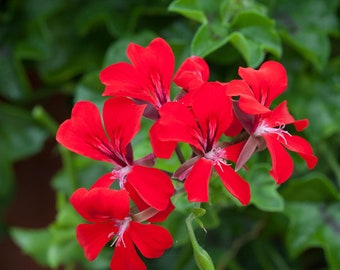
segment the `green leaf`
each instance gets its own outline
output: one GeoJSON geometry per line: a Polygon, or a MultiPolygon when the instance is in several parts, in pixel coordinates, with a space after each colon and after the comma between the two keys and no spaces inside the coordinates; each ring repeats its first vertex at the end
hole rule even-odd
{"type": "Polygon", "coordinates": [[[23,99],[30,94],[31,89],[26,76],[21,62],[14,58],[14,53],[12,49],[7,46],[1,46],[0,59],[0,95],[5,98],[11,100],[18,100],[23,99]]]}
{"type": "Polygon", "coordinates": [[[246,61],[249,66],[253,67],[257,66],[263,61],[264,57],[264,52],[257,43],[254,42],[244,37],[244,35],[240,33],[234,33],[230,35],[230,40],[234,47],[236,48],[246,61]]]}
{"type": "Polygon", "coordinates": [[[288,231],[286,239],[286,243],[290,252],[291,256],[296,257],[308,248],[319,247],[324,249],[326,258],[329,266],[329,269],[336,270],[340,264],[340,258],[339,254],[340,244],[339,240],[340,226],[340,203],[335,203],[327,205],[321,202],[319,203],[300,203],[287,203],[285,212],[290,220],[288,231]]]}
{"type": "Polygon", "coordinates": [[[301,30],[293,35],[291,35],[286,32],[282,31],[281,35],[282,35],[283,39],[301,54],[305,58],[311,62],[320,71],[326,64],[328,60],[330,53],[330,44],[329,40],[327,36],[314,30],[301,30]]]}
{"type": "Polygon", "coordinates": [[[330,44],[328,36],[331,33],[339,33],[339,29],[337,17],[337,11],[338,1],[334,0],[326,1],[311,0],[307,1],[300,1],[295,3],[288,1],[278,1],[277,12],[277,20],[282,29],[281,34],[284,40],[302,55],[306,59],[310,61],[318,70],[322,70],[325,66],[328,60],[330,53],[330,44]]]}
{"type": "Polygon", "coordinates": [[[193,55],[204,57],[216,50],[222,46],[227,43],[230,38],[228,35],[228,28],[227,28],[216,23],[216,24],[205,23],[201,25],[201,26],[196,33],[191,45],[191,51],[193,55]]]}
{"type": "Polygon", "coordinates": [[[286,200],[285,214],[289,219],[289,225],[286,237],[286,243],[291,256],[295,258],[309,248],[319,247],[324,249],[326,258],[330,269],[337,269],[340,264],[340,258],[339,254],[340,244],[338,238],[340,231],[340,200],[339,195],[336,189],[326,177],[318,173],[312,173],[302,179],[290,180],[289,184],[283,189],[283,194],[286,200]]]}
{"type": "Polygon", "coordinates": [[[263,15],[257,12],[251,11],[245,11],[237,14],[231,23],[231,35],[230,39],[236,49],[240,52],[247,62],[248,66],[258,66],[263,60],[266,52],[270,52],[277,57],[281,57],[281,45],[279,36],[276,30],[274,21],[263,15]]]}
{"type": "Polygon", "coordinates": [[[207,22],[207,19],[202,9],[199,4],[200,0],[176,0],[170,4],[168,10],[174,12],[176,12],[190,19],[203,23],[207,22]]]}
{"type": "Polygon", "coordinates": [[[281,196],[277,190],[278,186],[269,174],[269,170],[267,166],[263,165],[263,166],[258,165],[257,167],[253,167],[249,172],[247,176],[248,181],[251,187],[251,202],[258,208],[264,211],[276,212],[283,211],[284,207],[284,202],[281,196]]]}
{"type": "Polygon", "coordinates": [[[42,265],[46,266],[48,265],[47,258],[47,254],[50,243],[51,234],[48,229],[42,229],[32,230],[16,228],[12,228],[10,231],[11,236],[14,241],[27,255],[32,256],[36,260],[42,265]]]}
{"type": "Polygon", "coordinates": [[[7,105],[3,103],[0,103],[0,151],[6,158],[8,160],[14,161],[28,156],[40,151],[47,136],[47,132],[36,123],[31,116],[30,113],[15,106],[7,105]]]}
{"type": "Polygon", "coordinates": [[[282,190],[281,193],[285,200],[297,202],[327,202],[336,200],[340,200],[340,196],[336,188],[332,182],[324,175],[318,172],[310,172],[306,177],[300,178],[290,179],[282,190]]]}

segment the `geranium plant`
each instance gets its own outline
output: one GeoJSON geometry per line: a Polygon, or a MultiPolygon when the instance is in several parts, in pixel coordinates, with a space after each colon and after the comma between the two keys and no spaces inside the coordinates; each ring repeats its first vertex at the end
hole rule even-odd
{"type": "MultiPolygon", "coordinates": [[[[166,219],[177,206],[172,195],[186,194],[188,202],[192,202],[192,215],[201,215],[200,203],[209,202],[209,196],[214,196],[213,191],[209,192],[209,179],[216,173],[231,196],[237,199],[244,208],[251,202],[251,179],[247,179],[247,171],[253,169],[246,162],[259,152],[268,149],[272,162],[270,174],[278,184],[285,182],[292,175],[294,164],[285,148],[299,154],[305,161],[310,170],[318,163],[311,146],[306,140],[285,129],[291,123],[299,132],[307,127],[308,120],[295,120],[288,110],[286,101],[271,109],[272,101],[287,89],[287,77],[285,69],[279,62],[267,61],[258,69],[239,67],[240,79],[227,82],[208,82],[209,68],[203,58],[195,56],[186,59],[174,75],[174,60],[172,49],[163,38],[154,38],[146,48],[131,42],[126,50],[131,63],[121,62],[110,65],[100,72],[100,80],[105,86],[104,96],[109,96],[103,107],[102,119],[97,106],[89,101],[80,101],[75,104],[70,118],[60,125],[56,137],[58,142],[75,153],[112,164],[112,170],[98,179],[89,190],[82,187],[74,191],[70,200],[77,212],[88,222],[77,226],[76,235],[87,259],[94,260],[108,241],[114,249],[110,269],[147,269],[135,250],[135,246],[146,258],[157,258],[172,246],[173,241],[170,233],[158,224],[166,219]],[[149,132],[150,142],[153,151],[144,157],[134,161],[132,139],[139,131],[142,116],[154,121],[149,132]],[[173,172],[155,166],[156,159],[167,159],[176,154],[182,164],[173,172]],[[181,149],[184,142],[192,151],[186,160],[181,149]],[[173,82],[179,90],[171,100],[170,89],[173,82]],[[239,173],[242,169],[245,173],[245,180],[239,173]],[[116,180],[118,185],[113,185],[116,180]]],[[[194,249],[197,266],[201,269],[213,269],[213,263],[204,249],[194,249]]],[[[194,234],[190,233],[192,244],[196,244],[194,234]]],[[[191,233],[191,222],[186,222],[191,233]]]]}

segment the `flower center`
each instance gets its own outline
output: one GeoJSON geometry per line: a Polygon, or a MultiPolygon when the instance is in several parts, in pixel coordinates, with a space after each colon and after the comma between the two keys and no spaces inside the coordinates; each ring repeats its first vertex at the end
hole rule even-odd
{"type": "Polygon", "coordinates": [[[226,154],[226,150],[222,148],[218,147],[216,148],[214,148],[210,151],[204,155],[205,158],[211,160],[213,163],[213,165],[218,165],[223,172],[223,170],[221,164],[228,165],[228,164],[225,159],[226,154]]]}
{"type": "Polygon", "coordinates": [[[131,217],[127,217],[123,220],[117,220],[115,225],[118,227],[119,225],[119,229],[117,233],[115,235],[112,231],[108,236],[108,238],[110,238],[114,235],[114,239],[111,245],[109,246],[113,247],[114,245],[119,246],[122,241],[124,247],[126,247],[124,241],[123,236],[125,232],[129,226],[130,222],[132,219],[131,217]]]}
{"type": "Polygon", "coordinates": [[[287,139],[286,141],[285,135],[291,136],[291,135],[288,131],[284,130],[286,124],[278,122],[276,123],[278,127],[271,127],[264,121],[262,121],[258,126],[253,134],[254,136],[259,137],[257,136],[262,136],[266,134],[277,134],[277,139],[282,138],[284,141],[286,145],[287,143],[287,139]]]}
{"type": "Polygon", "coordinates": [[[113,170],[112,173],[112,179],[118,179],[119,181],[119,183],[120,189],[124,189],[124,186],[126,182],[126,178],[127,174],[131,171],[131,167],[130,166],[126,166],[117,170],[113,170]]]}

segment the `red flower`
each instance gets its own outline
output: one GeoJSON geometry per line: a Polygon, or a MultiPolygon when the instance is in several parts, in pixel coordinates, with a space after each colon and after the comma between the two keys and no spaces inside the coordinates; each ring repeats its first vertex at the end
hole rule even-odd
{"type": "Polygon", "coordinates": [[[176,85],[180,86],[185,92],[193,91],[199,88],[203,83],[208,81],[209,75],[209,68],[207,64],[203,58],[196,56],[192,56],[187,58],[179,68],[174,77],[174,81],[176,85]]]}
{"type": "MultiPolygon", "coordinates": [[[[134,187],[127,181],[124,189],[128,191],[130,197],[138,209],[141,213],[140,215],[144,218],[142,219],[151,222],[161,222],[165,220],[170,213],[174,210],[174,206],[172,203],[170,197],[168,200],[168,205],[165,209],[161,211],[151,207],[138,193],[134,187]],[[144,215],[146,211],[147,216],[144,215]]],[[[99,178],[91,187],[90,189],[97,188],[110,188],[115,180],[110,173],[108,173],[99,178]]],[[[156,169],[152,169],[156,174],[163,173],[156,169]]],[[[133,171],[138,176],[139,169],[133,171]]],[[[153,177],[150,173],[148,177],[153,177]]],[[[154,180],[157,180],[156,176],[154,180]]]]}
{"type": "MultiPolygon", "coordinates": [[[[196,90],[193,96],[191,109],[180,102],[170,102],[164,105],[160,110],[160,119],[156,122],[157,126],[157,136],[160,141],[165,141],[184,142],[190,144],[194,150],[197,156],[183,164],[176,174],[181,179],[186,178],[184,185],[190,201],[197,201],[204,202],[208,200],[208,183],[213,166],[214,167],[228,191],[245,205],[250,201],[250,191],[248,183],[243,180],[231,167],[225,160],[237,161],[237,150],[241,149],[240,145],[234,145],[229,147],[219,146],[218,141],[223,133],[230,125],[233,119],[232,105],[230,100],[226,95],[225,87],[217,83],[204,83],[200,89],[196,90]]],[[[163,153],[156,141],[152,141],[155,153],[163,153]]]]}
{"type": "Polygon", "coordinates": [[[109,66],[100,72],[100,81],[106,86],[103,95],[106,96],[124,96],[147,102],[151,104],[157,109],[170,100],[170,85],[172,81],[172,77],[174,70],[174,56],[171,48],[166,41],[160,38],[156,38],[145,48],[139,45],[132,43],[129,44],[127,51],[127,55],[132,64],[121,62],[109,66]]]}
{"type": "Polygon", "coordinates": [[[280,63],[273,61],[267,61],[260,66],[259,70],[255,70],[252,68],[244,68],[240,67],[238,73],[243,80],[234,80],[228,83],[227,94],[231,96],[239,96],[238,106],[244,111],[249,114],[257,114],[269,112],[269,108],[273,100],[283,92],[286,90],[287,84],[287,75],[284,67],[280,63]]]}
{"type": "Polygon", "coordinates": [[[112,269],[146,269],[145,265],[136,252],[135,248],[136,246],[142,255],[148,258],[156,258],[161,256],[165,250],[171,247],[173,241],[170,233],[165,229],[159,226],[152,224],[142,224],[134,220],[134,215],[130,215],[130,199],[128,193],[124,190],[113,190],[105,188],[94,188],[88,191],[82,187],[74,192],[70,199],[72,204],[78,213],[91,224],[79,224],[76,229],[76,234],[78,241],[84,250],[84,254],[88,260],[94,260],[107,243],[112,240],[111,246],[115,246],[115,248],[110,267],[112,269]]]}
{"type": "Polygon", "coordinates": [[[247,122],[246,128],[250,135],[250,136],[239,157],[236,166],[236,170],[242,167],[254,152],[256,149],[260,150],[267,146],[272,160],[272,168],[270,172],[271,175],[278,184],[285,182],[292,174],[294,166],[293,161],[285,149],[295,152],[304,159],[309,169],[313,169],[318,160],[316,156],[313,155],[313,151],[310,145],[306,140],[299,136],[291,135],[288,131],[284,130],[285,126],[292,123],[298,131],[301,131],[308,126],[308,122],[306,119],[302,120],[295,120],[289,112],[288,113],[287,103],[284,101],[271,112],[254,116],[246,115],[243,117],[243,122],[247,122]],[[244,120],[248,117],[248,121],[244,120]]]}
{"type": "Polygon", "coordinates": [[[104,104],[103,110],[104,130],[99,112],[97,108],[93,103],[85,101],[79,102],[74,106],[71,118],[62,123],[57,132],[57,141],[64,146],[72,151],[93,159],[112,163],[114,167],[112,174],[113,179],[118,179],[121,188],[125,188],[127,182],[134,188],[147,204],[161,211],[168,207],[168,202],[174,191],[170,178],[158,169],[140,166],[144,164],[153,163],[152,156],[145,159],[134,161],[133,156],[132,148],[130,143],[132,139],[140,129],[140,122],[145,106],[146,105],[136,105],[132,100],[123,97],[108,99],[104,104]]]}

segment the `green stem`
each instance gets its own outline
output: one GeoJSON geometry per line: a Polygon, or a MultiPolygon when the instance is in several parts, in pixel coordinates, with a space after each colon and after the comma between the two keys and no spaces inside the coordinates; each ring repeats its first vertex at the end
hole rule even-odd
{"type": "Polygon", "coordinates": [[[181,150],[178,144],[177,143],[175,150],[177,156],[181,164],[183,164],[185,161],[185,159],[181,150]]]}
{"type": "Polygon", "coordinates": [[[195,260],[197,265],[200,270],[215,270],[215,268],[211,259],[208,253],[201,247],[197,241],[192,225],[192,221],[196,218],[193,212],[185,220],[192,246],[195,260]]]}
{"type": "Polygon", "coordinates": [[[37,106],[33,108],[32,114],[33,118],[37,121],[44,127],[49,131],[52,136],[55,136],[58,128],[58,124],[46,111],[42,106],[37,106]]]}

